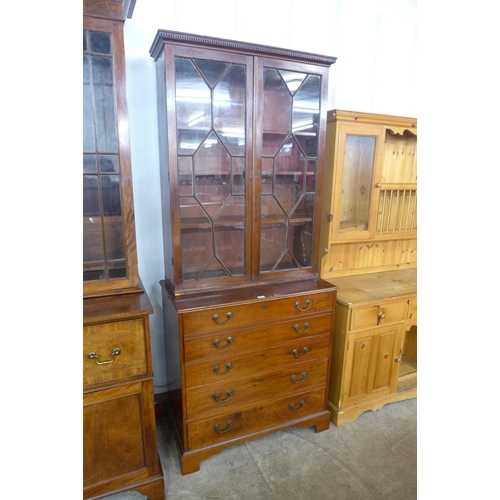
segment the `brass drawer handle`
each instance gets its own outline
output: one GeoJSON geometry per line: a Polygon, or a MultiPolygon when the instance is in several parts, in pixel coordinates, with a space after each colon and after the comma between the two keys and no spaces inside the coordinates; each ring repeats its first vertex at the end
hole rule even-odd
{"type": "Polygon", "coordinates": [[[219,338],[214,341],[215,348],[216,347],[219,349],[223,349],[228,348],[231,344],[233,340],[232,337],[227,337],[226,340],[227,344],[222,346],[218,344],[220,344],[219,338]]]}
{"type": "Polygon", "coordinates": [[[305,405],[305,400],[301,400],[300,403],[300,407],[296,409],[295,408],[295,404],[292,402],[289,406],[290,409],[295,412],[300,411],[305,405]]]}
{"type": "Polygon", "coordinates": [[[303,311],[303,312],[309,310],[312,304],[312,301],[308,299],[307,298],[306,303],[307,307],[303,308],[300,307],[300,301],[297,301],[295,304],[298,310],[303,311]]]}
{"type": "Polygon", "coordinates": [[[291,381],[295,383],[299,383],[304,381],[305,380],[307,375],[306,372],[302,372],[300,380],[296,380],[297,376],[296,374],[293,374],[290,378],[291,381]]]}
{"type": "Polygon", "coordinates": [[[297,323],[294,327],[295,331],[300,334],[307,332],[310,327],[311,326],[309,322],[306,322],[304,325],[304,329],[301,331],[299,331],[299,326],[297,323]]]}
{"type": "Polygon", "coordinates": [[[293,350],[292,353],[295,357],[299,359],[305,357],[309,350],[308,347],[306,347],[303,349],[303,353],[302,355],[298,355],[298,350],[296,349],[293,350]]]}
{"type": "Polygon", "coordinates": [[[227,312],[229,313],[226,313],[226,321],[217,321],[219,320],[219,316],[218,314],[214,314],[213,317],[213,319],[217,324],[222,325],[227,324],[232,317],[232,313],[231,312],[227,312]]]}
{"type": "MultiPolygon", "coordinates": [[[[96,352],[92,351],[87,354],[87,358],[90,359],[95,359],[96,364],[100,365],[104,365],[112,363],[116,358],[113,357],[112,359],[104,361],[100,361],[98,360],[98,356],[96,352]]],[[[117,356],[121,354],[121,349],[117,347],[116,347],[111,350],[111,356],[117,356]]]]}
{"type": "Polygon", "coordinates": [[[217,393],[212,396],[215,400],[217,402],[223,403],[228,401],[231,397],[233,395],[233,391],[231,390],[230,390],[226,392],[227,398],[222,400],[220,399],[220,395],[221,394],[217,393]]]}
{"type": "Polygon", "coordinates": [[[219,367],[217,364],[213,369],[213,370],[216,374],[220,375],[224,375],[228,373],[232,368],[232,364],[231,363],[227,363],[229,364],[226,364],[226,371],[224,372],[219,372],[219,367]]]}
{"type": "Polygon", "coordinates": [[[232,421],[230,420],[225,424],[227,425],[226,429],[222,430],[220,430],[220,425],[218,424],[215,425],[214,428],[217,432],[221,434],[229,431],[232,425],[232,421]]]}

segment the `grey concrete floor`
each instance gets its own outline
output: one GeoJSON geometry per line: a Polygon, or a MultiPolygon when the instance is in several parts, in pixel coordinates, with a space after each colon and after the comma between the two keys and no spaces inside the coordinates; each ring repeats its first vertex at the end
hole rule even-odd
{"type": "MultiPolygon", "coordinates": [[[[159,420],[157,425],[159,451],[163,469],[168,500],[376,500],[413,500],[417,498],[417,398],[387,405],[379,411],[362,413],[356,422],[337,427],[331,422],[329,430],[316,434],[313,428],[294,428],[286,430],[226,449],[201,462],[199,471],[185,476],[181,475],[180,462],[174,438],[168,427],[166,419],[159,420]]],[[[144,500],[145,496],[130,492],[107,497],[111,500],[144,500]]]]}

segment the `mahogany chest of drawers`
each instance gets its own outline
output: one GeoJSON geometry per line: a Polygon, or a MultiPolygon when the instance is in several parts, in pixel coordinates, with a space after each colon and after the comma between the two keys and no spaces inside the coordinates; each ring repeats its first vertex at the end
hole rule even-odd
{"type": "Polygon", "coordinates": [[[292,426],[316,426],[316,433],[329,428],[328,390],[332,345],[332,334],[337,287],[323,280],[315,279],[283,284],[253,286],[243,289],[175,297],[162,280],[164,316],[168,373],[167,377],[171,385],[168,393],[167,404],[180,450],[183,474],[199,471],[200,461],[232,445],[292,426]]]}
{"type": "Polygon", "coordinates": [[[150,349],[149,318],[152,308],[146,293],[121,295],[83,299],[83,310],[83,499],[97,499],[122,491],[137,490],[152,500],[164,500],[165,494],[163,475],[157,449],[154,404],[152,363],[150,349]]]}

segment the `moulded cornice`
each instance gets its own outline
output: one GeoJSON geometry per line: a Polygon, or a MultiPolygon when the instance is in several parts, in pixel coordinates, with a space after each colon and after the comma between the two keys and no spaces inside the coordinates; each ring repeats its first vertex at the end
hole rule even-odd
{"type": "Polygon", "coordinates": [[[190,45],[202,45],[217,49],[237,51],[255,55],[259,55],[297,60],[302,62],[311,63],[327,66],[333,65],[338,58],[328,56],[293,50],[273,47],[269,46],[244,42],[180,32],[165,30],[158,30],[156,36],[150,49],[150,55],[156,61],[161,52],[162,44],[167,41],[190,45]]]}

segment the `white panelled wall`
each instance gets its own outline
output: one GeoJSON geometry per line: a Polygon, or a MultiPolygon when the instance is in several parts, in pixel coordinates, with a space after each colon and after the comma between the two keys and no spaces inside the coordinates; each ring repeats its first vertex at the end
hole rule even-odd
{"type": "Polygon", "coordinates": [[[159,281],[164,278],[156,97],[155,66],[149,51],[158,28],[238,40],[334,56],[339,59],[330,69],[329,108],[417,117],[416,66],[417,20],[417,0],[411,0],[196,0],[137,0],[132,19],[125,21],[125,44],[128,99],[139,273],[154,308],[154,314],[150,317],[155,393],[164,392],[167,388],[162,319],[162,305],[159,281]]]}

